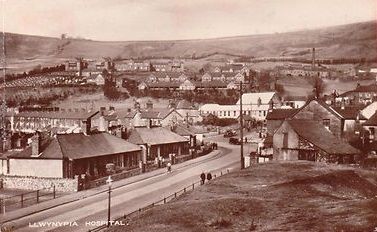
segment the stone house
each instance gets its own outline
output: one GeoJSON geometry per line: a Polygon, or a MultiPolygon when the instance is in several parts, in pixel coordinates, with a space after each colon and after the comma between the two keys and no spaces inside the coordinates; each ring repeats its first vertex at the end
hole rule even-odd
{"type": "Polygon", "coordinates": [[[312,100],[307,102],[308,103],[298,110],[297,110],[295,114],[290,117],[293,119],[303,119],[312,120],[316,121],[321,124],[327,128],[338,138],[342,137],[343,133],[344,123],[344,119],[341,114],[340,114],[331,107],[321,100],[317,99],[312,100]]]}
{"type": "Polygon", "coordinates": [[[359,159],[360,151],[350,145],[332,134],[326,127],[317,121],[302,119],[285,120],[273,135],[273,156],[274,160],[306,160],[319,162],[338,163],[353,163],[359,159]]]}

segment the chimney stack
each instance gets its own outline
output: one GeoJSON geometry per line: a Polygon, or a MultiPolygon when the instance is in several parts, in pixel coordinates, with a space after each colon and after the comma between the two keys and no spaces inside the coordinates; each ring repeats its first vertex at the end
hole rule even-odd
{"type": "Polygon", "coordinates": [[[39,156],[40,150],[40,137],[39,132],[35,132],[37,133],[31,138],[32,153],[32,157],[36,157],[39,156]]]}
{"type": "Polygon", "coordinates": [[[149,101],[146,103],[146,108],[149,109],[153,109],[153,102],[151,100],[147,100],[149,101]]]}
{"type": "Polygon", "coordinates": [[[312,48],[312,67],[314,70],[315,66],[315,48],[312,48]]]}
{"type": "Polygon", "coordinates": [[[105,110],[106,112],[106,107],[100,107],[100,116],[104,116],[105,110]]]}
{"type": "Polygon", "coordinates": [[[341,103],[341,109],[344,110],[345,108],[345,100],[346,99],[342,98],[341,103]]]}

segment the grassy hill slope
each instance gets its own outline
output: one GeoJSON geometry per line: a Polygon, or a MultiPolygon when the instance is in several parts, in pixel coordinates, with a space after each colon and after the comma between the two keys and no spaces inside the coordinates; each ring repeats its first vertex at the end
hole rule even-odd
{"type": "Polygon", "coordinates": [[[377,174],[373,171],[303,161],[301,162],[275,162],[257,165],[238,172],[231,173],[213,180],[209,183],[184,195],[179,199],[162,206],[157,206],[135,217],[127,220],[128,225],[110,228],[109,231],[164,231],[168,232],[173,231],[297,231],[373,231],[377,225],[377,174]]]}
{"type": "Polygon", "coordinates": [[[56,58],[72,58],[78,56],[82,56],[92,58],[99,58],[103,56],[129,58],[127,57],[160,56],[178,57],[183,56],[190,57],[195,55],[196,57],[214,53],[223,53],[237,55],[244,55],[260,57],[277,56],[287,56],[310,57],[310,48],[315,47],[317,48],[318,57],[324,58],[355,57],[359,58],[361,57],[372,58],[377,57],[377,33],[376,29],[377,23],[373,21],[325,28],[321,29],[300,31],[295,32],[259,35],[197,40],[161,41],[141,41],[107,42],[74,39],[62,40],[54,38],[6,33],[6,41],[7,57],[17,59],[56,58]]]}

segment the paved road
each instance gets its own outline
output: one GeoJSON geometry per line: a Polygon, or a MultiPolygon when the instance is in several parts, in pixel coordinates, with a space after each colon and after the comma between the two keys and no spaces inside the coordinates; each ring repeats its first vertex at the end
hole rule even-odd
{"type": "MultiPolygon", "coordinates": [[[[111,199],[111,214],[112,218],[116,218],[162,199],[167,196],[199,180],[199,176],[202,171],[215,173],[228,168],[231,170],[239,168],[239,146],[230,145],[226,142],[221,142],[222,139],[218,136],[213,139],[218,142],[222,152],[218,155],[199,163],[187,165],[179,169],[173,169],[173,172],[161,174],[141,181],[116,188],[112,190],[111,199]]],[[[96,227],[97,221],[107,221],[107,215],[108,193],[103,193],[97,195],[50,209],[13,221],[12,223],[18,231],[87,231],[92,228],[96,227]],[[57,225],[43,226],[39,223],[56,222],[65,223],[70,223],[70,225],[57,227],[57,225]]]]}

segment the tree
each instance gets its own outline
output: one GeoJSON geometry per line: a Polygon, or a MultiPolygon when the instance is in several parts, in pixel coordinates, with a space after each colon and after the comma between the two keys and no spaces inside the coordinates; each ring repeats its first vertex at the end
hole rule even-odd
{"type": "Polygon", "coordinates": [[[120,93],[116,87],[115,84],[115,82],[106,78],[104,86],[103,85],[104,96],[111,100],[114,100],[119,99],[121,94],[120,93]]]}

